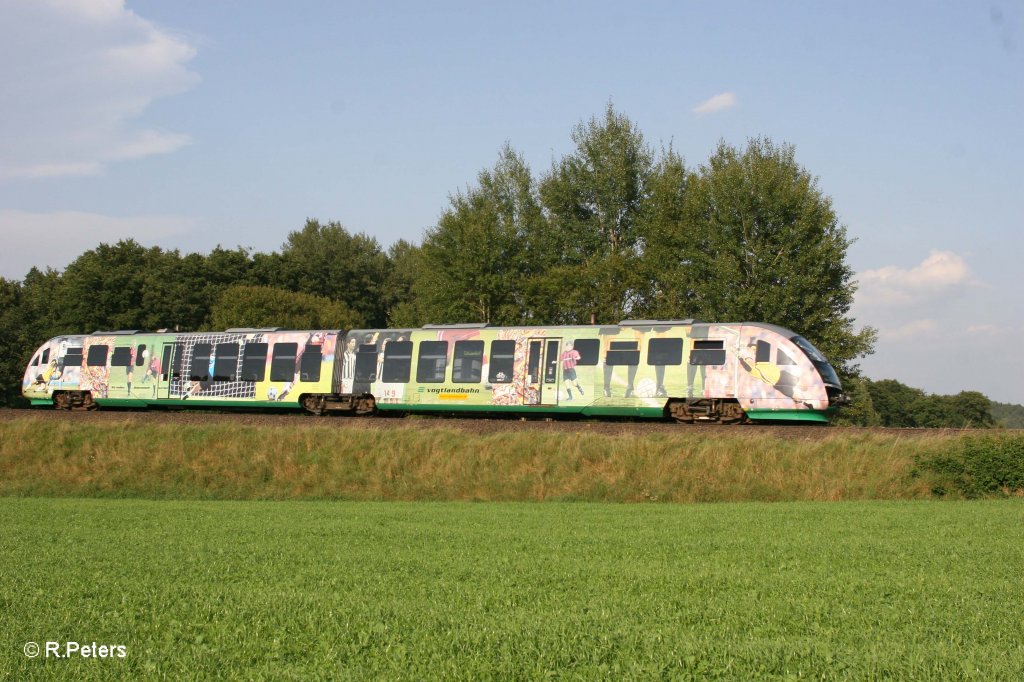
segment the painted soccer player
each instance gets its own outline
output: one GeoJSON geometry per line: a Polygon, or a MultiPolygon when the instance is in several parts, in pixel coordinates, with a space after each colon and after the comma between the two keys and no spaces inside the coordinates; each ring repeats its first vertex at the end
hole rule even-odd
{"type": "Polygon", "coordinates": [[[569,340],[565,346],[565,350],[561,355],[561,359],[563,371],[563,378],[567,395],[567,400],[573,400],[573,395],[572,390],[574,386],[582,397],[585,393],[580,385],[579,385],[575,368],[581,357],[579,352],[575,350],[573,340],[569,340]]]}

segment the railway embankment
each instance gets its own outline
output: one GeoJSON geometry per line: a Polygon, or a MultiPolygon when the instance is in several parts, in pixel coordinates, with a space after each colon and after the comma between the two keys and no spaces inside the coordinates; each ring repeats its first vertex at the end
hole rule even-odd
{"type": "Polygon", "coordinates": [[[372,420],[319,419],[294,416],[105,413],[92,415],[5,411],[0,423],[0,495],[172,499],[288,499],[522,501],[688,502],[884,500],[1024,496],[1024,435],[1017,432],[952,431],[906,431],[827,428],[690,427],[661,424],[394,419],[372,420]]]}

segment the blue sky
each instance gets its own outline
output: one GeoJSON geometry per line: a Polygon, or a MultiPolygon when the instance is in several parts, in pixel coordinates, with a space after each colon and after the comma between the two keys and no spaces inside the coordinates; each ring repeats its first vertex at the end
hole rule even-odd
{"type": "Polygon", "coordinates": [[[147,245],[203,252],[218,244],[274,251],[308,217],[339,221],[388,245],[400,237],[417,242],[445,208],[448,197],[493,164],[504,141],[523,153],[537,176],[571,148],[571,127],[603,110],[608,101],[636,122],[652,147],[670,143],[694,166],[706,160],[720,138],[737,145],[758,134],[796,145],[798,161],[816,176],[855,242],[848,256],[861,284],[853,315],[881,332],[876,354],[861,364],[870,378],[894,378],[934,393],[980,390],[996,400],[1024,403],[1024,364],[1013,361],[1024,338],[1020,267],[1024,205],[1024,131],[1024,4],[1017,2],[857,2],[419,3],[0,0],[0,228],[6,247],[0,254],[0,276],[21,279],[32,265],[61,268],[88,247],[130,236],[147,245]]]}

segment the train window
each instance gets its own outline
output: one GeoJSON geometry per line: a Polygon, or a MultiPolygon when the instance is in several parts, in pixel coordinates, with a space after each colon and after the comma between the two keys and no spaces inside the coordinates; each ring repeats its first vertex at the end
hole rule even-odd
{"type": "Polygon", "coordinates": [[[171,379],[180,378],[182,375],[182,370],[184,363],[184,357],[186,348],[184,343],[180,342],[176,342],[174,345],[173,356],[174,354],[171,372],[171,379]]]}
{"type": "Polygon", "coordinates": [[[756,344],[756,350],[755,363],[769,363],[771,358],[771,345],[767,342],[759,339],[756,344]]]}
{"type": "Polygon", "coordinates": [[[482,369],[484,349],[484,341],[480,340],[456,341],[454,348],[453,359],[452,382],[457,383],[479,383],[482,378],[482,369]]]}
{"type": "Polygon", "coordinates": [[[638,341],[611,341],[609,347],[609,349],[606,355],[606,364],[609,366],[634,366],[638,365],[640,356],[639,345],[638,341]]]}
{"type": "Polygon", "coordinates": [[[271,362],[270,381],[293,381],[295,374],[298,343],[275,343],[271,362]]]}
{"type": "Polygon", "coordinates": [[[146,364],[147,355],[146,351],[147,347],[145,344],[139,344],[136,350],[135,359],[135,366],[140,367],[146,364]]]}
{"type": "Polygon", "coordinates": [[[208,343],[196,343],[193,349],[192,359],[190,365],[189,377],[190,381],[210,381],[210,368],[213,346],[208,343]]]}
{"type": "Polygon", "coordinates": [[[448,341],[424,341],[419,343],[419,353],[417,371],[417,381],[423,383],[439,383],[444,382],[447,357],[448,341]]]}
{"type": "Polygon", "coordinates": [[[793,359],[780,348],[778,348],[776,356],[776,365],[795,365],[796,363],[793,359]]]}
{"type": "Polygon", "coordinates": [[[574,349],[580,354],[580,358],[577,362],[577,366],[593,366],[598,364],[600,352],[600,339],[576,339],[574,343],[574,349]]]}
{"type": "Polygon", "coordinates": [[[511,383],[513,378],[516,342],[512,340],[496,340],[491,342],[490,349],[488,382],[494,384],[511,383]]]}
{"type": "Polygon", "coordinates": [[[354,381],[362,384],[375,382],[377,378],[377,348],[376,344],[360,344],[357,350],[354,371],[354,381]]]}
{"type": "Polygon", "coordinates": [[[683,344],[683,340],[680,336],[679,338],[650,338],[648,344],[647,364],[661,366],[682,364],[683,344]]]}
{"type": "Polygon", "coordinates": [[[322,361],[322,347],[318,345],[307,344],[304,349],[300,362],[300,381],[307,382],[316,382],[320,381],[322,361]]]}
{"type": "Polygon", "coordinates": [[[263,381],[265,376],[268,347],[268,343],[258,342],[251,342],[244,345],[243,357],[240,378],[244,381],[252,381],[256,382],[263,381]]]}
{"type": "Polygon", "coordinates": [[[527,381],[531,383],[540,383],[538,377],[541,355],[542,341],[538,340],[531,340],[529,343],[527,366],[527,381]]]}
{"type": "Polygon", "coordinates": [[[724,347],[724,341],[720,340],[693,340],[693,349],[690,355],[690,365],[721,365],[725,364],[726,353],[724,347]]]}
{"type": "Polygon", "coordinates": [[[239,343],[221,343],[216,346],[213,377],[215,381],[237,381],[237,371],[239,347],[239,343]]]}
{"type": "Polygon", "coordinates": [[[167,380],[171,365],[171,354],[173,346],[171,345],[164,345],[162,353],[162,362],[161,366],[162,370],[162,379],[167,380]]]}
{"type": "Polygon", "coordinates": [[[408,383],[411,371],[411,362],[413,343],[409,341],[391,341],[385,346],[381,380],[390,383],[408,383]]]}
{"type": "Polygon", "coordinates": [[[545,360],[546,364],[544,378],[544,383],[549,384],[557,383],[557,379],[560,357],[559,351],[560,341],[556,339],[546,341],[545,360]]]}
{"type": "Polygon", "coordinates": [[[64,357],[64,362],[63,367],[67,368],[74,367],[81,367],[83,358],[82,352],[82,348],[68,348],[64,357]]]}
{"type": "Polygon", "coordinates": [[[111,366],[124,367],[130,366],[132,361],[131,347],[115,347],[111,357],[111,366]]]}
{"type": "Polygon", "coordinates": [[[31,367],[35,367],[39,365],[39,355],[36,355],[33,359],[30,364],[31,367]]]}
{"type": "Polygon", "coordinates": [[[94,345],[89,348],[87,359],[87,365],[93,367],[101,367],[106,365],[108,353],[108,345],[94,345]]]}
{"type": "Polygon", "coordinates": [[[50,351],[48,348],[43,351],[40,361],[41,364],[44,365],[48,364],[49,360],[50,351]]]}

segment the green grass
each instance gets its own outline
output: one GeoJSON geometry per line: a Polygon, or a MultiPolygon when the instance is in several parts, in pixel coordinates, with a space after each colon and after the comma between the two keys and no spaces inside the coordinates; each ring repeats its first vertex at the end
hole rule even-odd
{"type": "Polygon", "coordinates": [[[1015,679],[1024,668],[1020,616],[1024,602],[1024,500],[685,505],[345,502],[229,502],[0,498],[0,679],[114,679],[129,676],[157,679],[706,679],[1015,679]],[[51,640],[123,644],[129,653],[126,659],[28,659],[21,653],[24,642],[51,640]]]}

